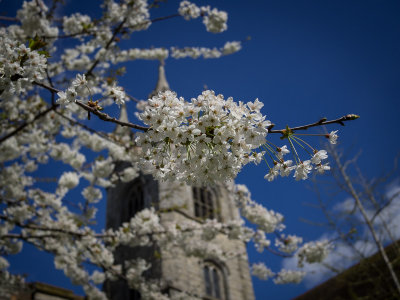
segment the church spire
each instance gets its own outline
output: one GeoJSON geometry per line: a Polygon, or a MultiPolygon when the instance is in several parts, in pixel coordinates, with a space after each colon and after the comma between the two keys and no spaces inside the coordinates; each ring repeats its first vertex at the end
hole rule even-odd
{"type": "Polygon", "coordinates": [[[164,60],[160,60],[160,63],[158,69],[158,80],[155,89],[150,93],[148,97],[151,98],[156,95],[160,92],[167,91],[165,90],[170,90],[170,88],[166,78],[164,64],[165,66],[164,60]]]}
{"type": "MultiPolygon", "coordinates": [[[[129,137],[132,133],[131,128],[130,128],[126,126],[117,125],[114,131],[114,135],[121,137],[125,137],[123,136],[129,137]]],[[[121,105],[119,121],[125,122],[129,122],[126,105],[126,103],[124,103],[121,105]]]]}

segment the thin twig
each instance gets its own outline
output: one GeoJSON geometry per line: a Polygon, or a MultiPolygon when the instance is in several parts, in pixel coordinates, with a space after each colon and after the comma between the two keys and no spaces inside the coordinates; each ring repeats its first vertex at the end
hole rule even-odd
{"type": "Polygon", "coordinates": [[[119,125],[128,127],[140,130],[145,131],[149,130],[149,128],[131,123],[129,122],[124,122],[119,120],[99,111],[95,108],[87,105],[79,101],[74,102],[87,111],[92,113],[100,118],[101,120],[115,123],[119,125]]]}
{"type": "Polygon", "coordinates": [[[128,94],[126,94],[129,99],[135,101],[133,102],[139,103],[140,101],[140,100],[128,94]]]}
{"type": "MultiPolygon", "coordinates": [[[[54,87],[52,80],[48,71],[48,68],[46,68],[46,74],[49,84],[53,89],[54,87]]],[[[53,106],[55,103],[55,92],[50,93],[52,94],[51,97],[51,102],[53,106]]]]}
{"type": "Polygon", "coordinates": [[[371,219],[371,222],[374,222],[374,219],[386,208],[400,195],[400,191],[392,195],[393,196],[389,198],[387,202],[380,207],[374,214],[371,219]]]}
{"type": "Polygon", "coordinates": [[[14,17],[0,16],[0,20],[15,22],[19,22],[20,21],[19,19],[14,17]]]}
{"type": "MultiPolygon", "coordinates": [[[[313,127],[331,124],[339,124],[343,126],[345,121],[350,121],[359,118],[359,116],[353,114],[349,114],[347,115],[342,117],[334,120],[331,120],[327,121],[326,118],[321,119],[317,122],[305,125],[289,128],[290,131],[307,130],[308,128],[313,127]]],[[[287,129],[274,130],[270,129],[274,126],[271,125],[268,131],[270,133],[276,133],[285,134],[287,131],[287,129]]]]}

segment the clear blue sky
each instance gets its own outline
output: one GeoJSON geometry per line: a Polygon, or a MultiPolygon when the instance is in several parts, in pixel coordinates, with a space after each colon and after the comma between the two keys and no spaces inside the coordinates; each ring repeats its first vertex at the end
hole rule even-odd
{"type": "MultiPolygon", "coordinates": [[[[214,60],[170,59],[166,60],[166,72],[171,88],[187,99],[198,95],[205,86],[236,100],[251,101],[258,97],[265,104],[263,113],[280,128],[286,125],[293,126],[315,121],[322,117],[335,118],[350,113],[360,114],[361,118],[342,127],[332,125],[328,130],[339,130],[341,147],[354,151],[363,150],[359,160],[360,165],[367,176],[376,176],[392,167],[394,157],[399,153],[398,124],[400,109],[400,1],[364,0],[310,1],[296,0],[274,1],[267,0],[253,1],[206,1],[194,1],[199,5],[209,4],[229,13],[228,30],[221,34],[208,34],[200,20],[188,22],[179,18],[153,24],[149,30],[133,34],[129,47],[194,46],[221,47],[227,41],[244,39],[251,35],[251,40],[243,44],[243,50],[233,55],[214,60]]],[[[295,182],[292,178],[279,179],[271,183],[266,182],[263,177],[267,171],[266,166],[245,167],[236,182],[247,184],[256,200],[271,208],[284,214],[288,232],[302,235],[307,241],[321,236],[323,230],[300,221],[300,217],[317,221],[322,219],[318,211],[306,206],[305,202],[312,202],[316,195],[306,187],[309,182],[295,182]]],[[[38,280],[73,288],[59,271],[52,271],[52,261],[42,260],[42,255],[27,248],[23,254],[12,260],[12,270],[31,274],[28,280],[38,280]]],[[[129,93],[143,100],[154,87],[157,63],[148,61],[135,61],[127,64],[128,75],[121,81],[129,93]]],[[[257,299],[290,299],[306,290],[305,285],[276,286],[269,282],[262,282],[255,279],[253,282],[257,299]]],[[[68,0],[63,13],[82,12],[91,14],[99,1],[86,1],[68,0]]],[[[0,13],[12,16],[15,9],[23,1],[17,0],[2,0],[0,4],[0,13]]],[[[170,0],[154,12],[153,17],[175,13],[179,2],[170,0]]],[[[250,261],[266,260],[275,270],[280,266],[279,261],[270,256],[261,255],[249,249],[250,261]]],[[[318,146],[319,140],[313,139],[314,144],[318,146]]],[[[273,141],[280,143],[277,135],[273,141]]],[[[104,219],[104,209],[100,214],[104,219]]]]}

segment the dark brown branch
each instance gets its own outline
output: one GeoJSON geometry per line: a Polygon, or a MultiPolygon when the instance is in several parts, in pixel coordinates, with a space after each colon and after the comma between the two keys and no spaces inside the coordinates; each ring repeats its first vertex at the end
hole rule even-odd
{"type": "MultiPolygon", "coordinates": [[[[359,118],[359,116],[354,114],[349,114],[334,120],[329,120],[328,122],[326,118],[323,118],[318,121],[317,122],[305,125],[289,128],[290,131],[307,130],[308,128],[325,125],[334,124],[339,124],[343,126],[345,125],[344,122],[354,120],[359,118]]],[[[272,124],[268,130],[269,133],[276,133],[285,134],[287,130],[288,129],[272,130],[273,125],[272,124]]]]}
{"type": "Polygon", "coordinates": [[[266,250],[273,254],[281,257],[288,258],[293,257],[293,255],[286,253],[280,252],[269,247],[265,247],[266,250]]]}
{"type": "MultiPolygon", "coordinates": [[[[126,126],[132,128],[144,131],[146,131],[150,128],[131,123],[129,122],[123,122],[111,117],[105,113],[103,113],[99,111],[95,108],[87,105],[79,101],[74,102],[87,111],[97,116],[102,120],[109,122],[112,122],[122,126],[126,126]]],[[[36,81],[32,83],[39,86],[40,86],[54,93],[57,93],[61,91],[59,90],[51,87],[42,83],[36,82],[36,81]]]]}
{"type": "Polygon", "coordinates": [[[20,21],[19,19],[14,17],[0,16],[0,20],[15,22],[19,22],[20,21]]]}
{"type": "Polygon", "coordinates": [[[31,82],[35,85],[42,87],[48,90],[53,93],[57,93],[61,92],[61,91],[55,88],[44,84],[36,81],[31,82]]]}
{"type": "MultiPolygon", "coordinates": [[[[152,23],[155,23],[156,22],[165,20],[173,18],[178,17],[181,15],[179,14],[175,14],[171,15],[162,17],[155,18],[149,21],[152,23]]],[[[140,25],[142,25],[141,23],[140,25]]],[[[138,26],[137,24],[136,26],[138,26]]]]}
{"type": "Polygon", "coordinates": [[[144,131],[146,131],[150,128],[131,123],[129,122],[124,122],[117,119],[111,117],[105,113],[103,113],[99,111],[95,108],[87,105],[79,101],[74,102],[87,111],[99,117],[102,121],[112,122],[122,126],[126,126],[132,128],[144,131]]]}
{"type": "MultiPolygon", "coordinates": [[[[54,87],[54,85],[51,78],[47,67],[45,71],[46,71],[46,73],[47,79],[49,83],[49,84],[53,89],[54,87]]],[[[52,96],[51,94],[51,104],[54,105],[55,103],[55,92],[51,92],[52,96]]]]}

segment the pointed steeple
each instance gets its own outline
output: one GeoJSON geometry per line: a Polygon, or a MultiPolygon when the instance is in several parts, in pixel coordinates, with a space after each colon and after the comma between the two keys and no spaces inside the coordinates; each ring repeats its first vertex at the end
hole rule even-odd
{"type": "MultiPolygon", "coordinates": [[[[130,128],[126,126],[117,125],[114,131],[114,135],[118,136],[122,138],[125,137],[123,136],[129,137],[133,134],[131,128],[130,128]]],[[[129,122],[126,106],[125,102],[121,105],[119,121],[125,122],[129,122]]]]}
{"type": "Polygon", "coordinates": [[[148,97],[151,98],[156,95],[160,92],[168,90],[170,90],[170,88],[166,78],[164,64],[165,66],[164,60],[160,60],[160,62],[158,70],[158,80],[155,89],[150,93],[148,97]]]}

